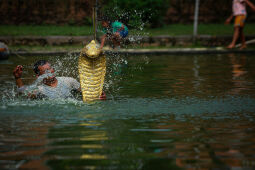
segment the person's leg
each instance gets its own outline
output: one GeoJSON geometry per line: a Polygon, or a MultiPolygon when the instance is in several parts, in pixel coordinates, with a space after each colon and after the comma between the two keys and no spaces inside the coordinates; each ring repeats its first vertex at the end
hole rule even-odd
{"type": "Polygon", "coordinates": [[[246,48],[246,44],[244,32],[243,30],[245,29],[242,27],[240,27],[240,31],[241,43],[242,44],[240,48],[241,49],[245,49],[246,48]]]}
{"type": "Polygon", "coordinates": [[[239,36],[240,26],[235,26],[234,28],[234,32],[232,42],[226,47],[230,49],[234,48],[236,43],[239,36]]]}
{"type": "Polygon", "coordinates": [[[240,48],[241,49],[242,49],[246,48],[246,44],[244,32],[244,29],[246,16],[242,16],[240,24],[240,32],[241,44],[242,44],[240,48]]]}

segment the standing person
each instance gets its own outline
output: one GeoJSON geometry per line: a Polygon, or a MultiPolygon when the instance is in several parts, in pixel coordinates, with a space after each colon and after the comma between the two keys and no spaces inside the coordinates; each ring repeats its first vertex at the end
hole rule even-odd
{"type": "Polygon", "coordinates": [[[250,7],[250,3],[251,5],[250,1],[246,0],[233,0],[232,5],[232,10],[233,12],[231,16],[227,19],[225,23],[228,24],[230,23],[233,18],[234,17],[235,17],[234,24],[234,32],[232,42],[226,47],[229,49],[230,49],[234,48],[239,37],[241,38],[241,45],[240,49],[242,49],[246,48],[246,45],[244,31],[245,20],[247,15],[246,9],[246,5],[247,3],[250,7]]]}
{"type": "Polygon", "coordinates": [[[101,38],[101,44],[100,48],[103,48],[106,38],[107,38],[113,42],[115,48],[116,47],[120,47],[120,43],[123,38],[125,38],[128,34],[128,30],[127,26],[122,23],[118,21],[115,21],[111,23],[109,19],[105,18],[104,17],[101,21],[102,27],[103,27],[103,31],[104,35],[101,38]]]}

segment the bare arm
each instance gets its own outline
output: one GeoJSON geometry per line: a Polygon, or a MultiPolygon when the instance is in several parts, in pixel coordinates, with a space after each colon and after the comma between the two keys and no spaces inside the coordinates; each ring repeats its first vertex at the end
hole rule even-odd
{"type": "Polygon", "coordinates": [[[107,35],[105,33],[101,38],[101,44],[100,48],[102,49],[104,45],[105,41],[107,35]]]}
{"type": "Polygon", "coordinates": [[[226,26],[228,23],[229,25],[232,19],[233,19],[233,15],[232,15],[228,17],[225,22],[226,26]]]}
{"type": "Polygon", "coordinates": [[[245,2],[254,12],[255,10],[255,5],[251,2],[249,0],[245,0],[245,2]]]}
{"type": "MultiPolygon", "coordinates": [[[[25,88],[23,83],[22,78],[21,80],[23,70],[23,66],[19,65],[13,70],[14,79],[15,77],[16,84],[18,88],[18,93],[24,93],[25,88]]],[[[36,93],[29,93],[28,92],[27,97],[33,99],[37,98],[37,97],[36,93]]]]}
{"type": "Polygon", "coordinates": [[[20,88],[24,86],[24,85],[21,78],[23,70],[23,66],[19,65],[14,69],[13,73],[16,83],[17,87],[20,88]]]}

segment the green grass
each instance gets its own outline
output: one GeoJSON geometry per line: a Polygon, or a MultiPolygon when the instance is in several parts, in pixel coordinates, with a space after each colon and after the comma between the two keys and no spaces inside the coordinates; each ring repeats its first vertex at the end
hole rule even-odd
{"type": "Polygon", "coordinates": [[[72,52],[76,51],[76,52],[81,50],[84,47],[81,45],[60,45],[52,46],[48,45],[44,46],[34,45],[33,46],[29,45],[10,45],[9,48],[11,51],[29,51],[27,52],[36,51],[59,51],[59,52],[63,51],[67,51],[72,52]]]}
{"type": "MultiPolygon", "coordinates": [[[[92,35],[93,33],[92,26],[67,26],[69,25],[61,26],[55,26],[51,25],[47,26],[45,25],[41,26],[35,25],[23,25],[19,26],[9,25],[0,25],[0,36],[8,35],[13,36],[45,36],[54,35],[79,36],[92,35]]],[[[180,35],[192,35],[193,31],[193,25],[191,24],[187,25],[183,24],[173,24],[171,25],[167,25],[163,27],[159,28],[149,29],[147,28],[142,31],[139,31],[130,29],[130,34],[137,35],[148,35],[152,36],[163,35],[169,35],[173,36],[180,35]]],[[[200,24],[198,27],[198,34],[203,35],[232,35],[233,31],[233,25],[215,24],[200,24]]],[[[250,23],[245,25],[245,35],[255,35],[255,24],[250,23]]]]}
{"type": "MultiPolygon", "coordinates": [[[[150,36],[163,35],[170,35],[174,36],[179,35],[192,35],[193,33],[193,25],[175,24],[173,25],[168,25],[164,27],[160,28],[150,29],[145,29],[145,32],[148,32],[150,36]]],[[[212,36],[221,35],[232,35],[233,33],[233,25],[215,24],[200,24],[198,27],[198,34],[203,35],[214,35],[212,36]]],[[[245,34],[248,35],[255,35],[255,24],[246,24],[245,29],[245,34]]]]}
{"type": "Polygon", "coordinates": [[[9,25],[0,25],[0,35],[21,36],[27,35],[30,36],[41,36],[58,35],[79,36],[88,35],[92,35],[93,31],[92,27],[86,26],[60,26],[48,25],[50,26],[42,25],[43,26],[35,25],[36,26],[30,25],[23,25],[19,26],[9,25]]]}

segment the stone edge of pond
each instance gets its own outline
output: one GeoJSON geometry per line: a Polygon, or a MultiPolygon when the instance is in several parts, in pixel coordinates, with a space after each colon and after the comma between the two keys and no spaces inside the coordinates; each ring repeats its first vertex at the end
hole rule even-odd
{"type": "MultiPolygon", "coordinates": [[[[232,50],[221,48],[180,48],[176,49],[130,49],[110,50],[105,50],[105,54],[120,54],[127,55],[125,54],[142,55],[146,54],[156,55],[160,55],[169,54],[167,55],[176,54],[174,55],[181,54],[232,54],[230,53],[239,54],[255,54],[255,49],[246,49],[242,50],[236,49],[230,49],[232,50]]],[[[33,52],[15,51],[11,51],[10,54],[11,55],[31,56],[38,55],[43,55],[47,56],[51,55],[53,56],[64,55],[68,54],[79,55],[80,52],[78,51],[71,52],[67,51],[37,51],[33,52]]]]}
{"type": "MultiPolygon", "coordinates": [[[[93,36],[6,36],[0,35],[0,41],[5,42],[8,46],[15,45],[31,45],[31,46],[35,45],[44,46],[48,45],[52,46],[57,45],[84,45],[89,43],[93,38],[93,36]]],[[[157,47],[160,46],[173,47],[179,46],[183,47],[188,46],[194,44],[192,35],[167,36],[169,35],[149,36],[140,36],[130,35],[124,39],[123,43],[127,45],[132,44],[136,45],[151,46],[157,47]]],[[[200,35],[196,37],[196,42],[202,46],[209,47],[227,46],[232,40],[232,35],[222,35],[218,36],[206,35],[200,35]]],[[[246,40],[255,40],[255,35],[246,35],[246,40]]]]}

